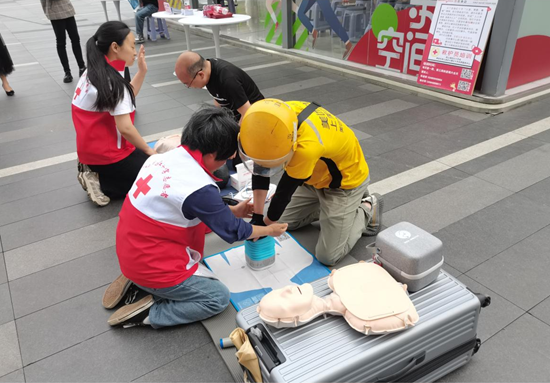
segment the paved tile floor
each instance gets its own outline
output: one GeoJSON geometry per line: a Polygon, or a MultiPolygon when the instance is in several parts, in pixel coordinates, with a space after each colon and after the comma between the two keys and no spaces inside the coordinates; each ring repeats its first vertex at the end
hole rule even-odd
{"type": "MultiPolygon", "coordinates": [[[[482,314],[478,333],[484,344],[471,363],[446,377],[442,381],[487,382],[548,381],[550,374],[550,256],[550,99],[545,99],[501,115],[483,115],[294,63],[281,63],[282,59],[223,45],[222,56],[248,70],[266,96],[318,101],[353,127],[360,141],[372,171],[372,189],[386,190],[386,226],[406,219],[428,230],[445,242],[445,269],[474,290],[491,295],[494,301],[482,314]]],[[[75,84],[62,84],[62,70],[56,55],[54,35],[37,2],[0,0],[0,30],[18,67],[10,79],[17,95],[11,99],[0,94],[0,381],[231,381],[230,375],[201,323],[158,331],[145,328],[112,329],[105,323],[110,313],[99,305],[103,290],[118,273],[114,237],[120,201],[100,209],[91,204],[77,182],[75,162],[71,160],[28,171],[25,165],[75,152],[75,136],[70,116],[70,103],[75,84]]],[[[172,30],[172,40],[146,43],[149,71],[139,97],[136,125],[144,136],[182,128],[193,111],[211,99],[205,91],[191,90],[173,82],[173,65],[178,53],[186,49],[183,34],[172,30]]],[[[82,47],[105,17],[98,0],[75,0],[82,47]]],[[[318,230],[311,227],[295,232],[298,239],[312,251],[318,230]]],[[[193,36],[193,44],[206,57],[214,56],[213,41],[193,36]]],[[[351,254],[359,260],[365,257],[363,249],[372,239],[362,238],[351,254]]],[[[123,1],[123,18],[133,25],[131,8],[123,1]]],[[[209,239],[207,253],[220,250],[215,240],[209,239]]],[[[108,4],[110,16],[115,18],[114,7],[108,4]]],[[[77,67],[69,50],[72,66],[77,67]]]]}

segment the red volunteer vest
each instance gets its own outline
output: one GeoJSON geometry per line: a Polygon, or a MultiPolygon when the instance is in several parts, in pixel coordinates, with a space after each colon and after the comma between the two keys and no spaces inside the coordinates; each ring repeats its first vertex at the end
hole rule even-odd
{"type": "Polygon", "coordinates": [[[136,284],[151,288],[164,288],[178,285],[195,273],[204,250],[205,232],[206,226],[197,218],[189,221],[182,212],[182,206],[187,196],[207,185],[216,185],[211,177],[198,161],[203,157],[193,156],[181,146],[171,151],[152,156],[145,162],[125,200],[120,213],[116,236],[116,249],[122,273],[136,284]]]}
{"type": "MultiPolygon", "coordinates": [[[[97,99],[97,89],[89,82],[86,71],[80,79],[74,94],[72,104],[72,116],[77,138],[77,152],[80,162],[90,165],[106,165],[118,162],[130,155],[136,149],[133,145],[125,140],[117,129],[114,116],[118,115],[129,114],[133,124],[135,111],[129,92],[126,89],[124,98],[117,106],[114,111],[98,111],[94,106],[97,99]]],[[[106,58],[107,62],[116,69],[124,76],[125,63],[121,61],[110,61],[106,58]]]]}

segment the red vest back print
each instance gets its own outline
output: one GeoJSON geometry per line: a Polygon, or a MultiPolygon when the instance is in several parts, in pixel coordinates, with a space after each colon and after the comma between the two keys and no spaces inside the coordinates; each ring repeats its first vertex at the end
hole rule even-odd
{"type": "Polygon", "coordinates": [[[185,217],[182,211],[182,206],[188,196],[194,192],[209,184],[215,185],[214,181],[194,158],[182,146],[166,153],[152,156],[146,161],[128,194],[122,208],[117,229],[116,248],[122,273],[128,278],[139,285],[151,288],[164,288],[177,285],[193,275],[203,254],[204,248],[205,225],[197,218],[190,220],[185,217]]]}

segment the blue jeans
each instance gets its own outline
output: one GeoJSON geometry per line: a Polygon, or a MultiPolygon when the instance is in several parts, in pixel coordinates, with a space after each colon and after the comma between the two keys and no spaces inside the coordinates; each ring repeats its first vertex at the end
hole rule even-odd
{"type": "Polygon", "coordinates": [[[332,30],[340,37],[341,41],[345,43],[349,41],[349,37],[347,33],[333,11],[329,0],[303,0],[300,5],[297,14],[299,19],[307,30],[311,33],[314,28],[309,18],[306,14],[313,6],[317,1],[317,5],[321,8],[321,11],[325,19],[328,23],[332,30]]]}
{"type": "Polygon", "coordinates": [[[139,286],[142,289],[154,295],[155,303],[150,307],[149,318],[152,327],[156,329],[164,327],[190,323],[206,319],[222,312],[229,304],[230,293],[226,286],[218,280],[211,279],[204,277],[192,276],[179,284],[171,287],[158,289],[139,286]]]}
{"type": "Polygon", "coordinates": [[[158,12],[158,7],[153,5],[154,4],[148,4],[143,7],[139,8],[138,8],[135,14],[135,18],[136,32],[138,36],[144,36],[143,31],[144,22],[145,18],[150,16],[154,13],[158,12]]]}

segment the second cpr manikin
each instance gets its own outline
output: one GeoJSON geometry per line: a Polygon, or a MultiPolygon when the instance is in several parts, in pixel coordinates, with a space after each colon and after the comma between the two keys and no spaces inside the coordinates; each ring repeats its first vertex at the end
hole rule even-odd
{"type": "Polygon", "coordinates": [[[342,315],[352,328],[367,335],[389,333],[403,330],[412,326],[419,320],[418,314],[407,294],[407,286],[398,283],[380,266],[370,263],[362,262],[333,271],[328,280],[328,284],[333,293],[323,298],[314,295],[311,284],[293,285],[275,290],[263,297],[257,309],[260,317],[265,323],[276,328],[289,327],[295,327],[306,324],[321,315],[342,315]]]}

